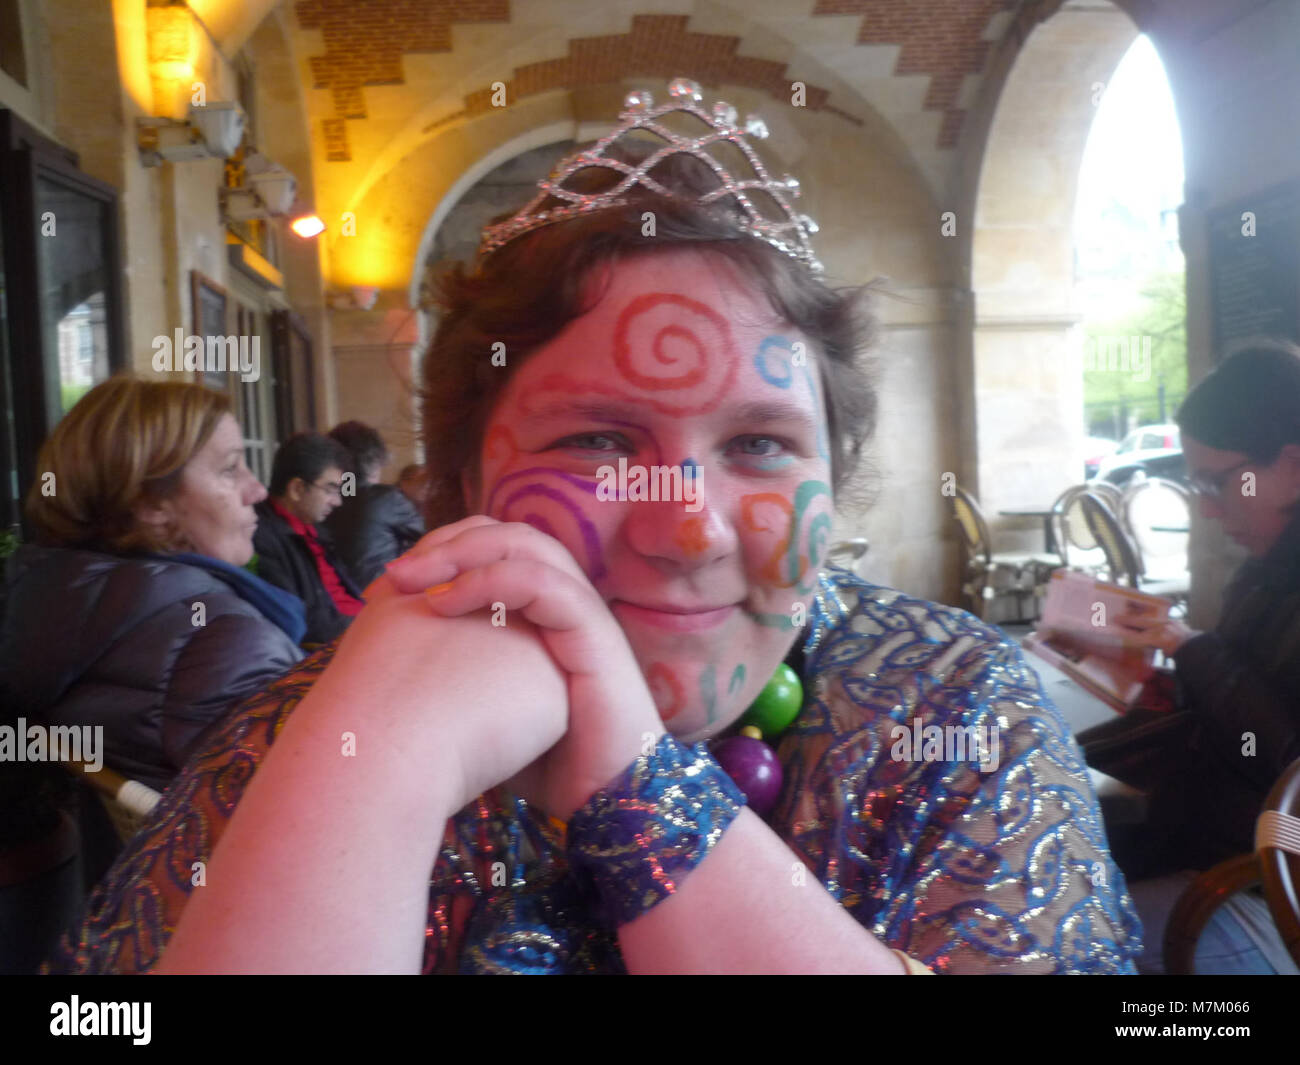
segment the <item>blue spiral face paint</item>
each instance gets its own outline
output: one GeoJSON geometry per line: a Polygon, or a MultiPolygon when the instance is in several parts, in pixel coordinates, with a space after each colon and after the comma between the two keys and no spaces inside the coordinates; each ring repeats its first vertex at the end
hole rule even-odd
{"type": "MultiPolygon", "coordinates": [[[[805,341],[792,341],[779,333],[762,338],[754,355],[754,365],[760,377],[767,383],[787,391],[793,387],[796,367],[816,408],[823,410],[818,389],[809,365],[805,341]]],[[[818,420],[817,446],[819,457],[829,462],[829,443],[824,416],[818,420]]],[[[763,468],[780,468],[781,464],[763,468]]]]}

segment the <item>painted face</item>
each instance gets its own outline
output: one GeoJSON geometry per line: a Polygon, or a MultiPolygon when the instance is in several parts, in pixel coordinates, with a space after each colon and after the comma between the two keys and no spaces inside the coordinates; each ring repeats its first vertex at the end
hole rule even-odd
{"type": "Polygon", "coordinates": [[[601,301],[516,369],[489,422],[484,440],[477,510],[500,520],[527,522],[563,542],[609,605],[629,640],[668,729],[693,743],[726,727],[743,712],[787,653],[804,618],[830,529],[832,510],[826,430],[814,355],[805,339],[776,317],[764,296],[717,256],[678,250],[633,259],[613,269],[601,301]]]}
{"type": "Polygon", "coordinates": [[[1244,453],[1214,449],[1183,433],[1183,448],[1188,470],[1193,480],[1205,486],[1200,497],[1200,510],[1205,517],[1219,520],[1228,536],[1245,547],[1255,557],[1262,557],[1268,553],[1291,521],[1293,509],[1300,498],[1300,456],[1294,446],[1286,447],[1272,464],[1256,463],[1244,453]]]}
{"type": "Polygon", "coordinates": [[[172,522],[192,545],[195,552],[239,566],[246,564],[253,555],[252,537],[258,520],[252,506],[266,497],[266,491],[245,464],[242,433],[236,419],[227,414],[221,418],[208,441],[183,468],[178,492],[163,504],[172,522]]]}

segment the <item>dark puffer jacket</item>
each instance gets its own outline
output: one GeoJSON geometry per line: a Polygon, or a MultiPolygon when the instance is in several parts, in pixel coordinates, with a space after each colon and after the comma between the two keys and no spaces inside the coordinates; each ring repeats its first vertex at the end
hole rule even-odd
{"type": "Polygon", "coordinates": [[[208,560],[211,567],[154,556],[124,557],[99,552],[23,545],[11,558],[7,570],[7,602],[0,634],[0,704],[8,716],[51,725],[104,726],[103,764],[160,790],[166,787],[204,731],[238,700],[260,690],[303,657],[294,639],[253,603],[282,595],[250,575],[208,560]],[[205,624],[197,625],[197,602],[204,603],[205,624]]]}
{"type": "Polygon", "coordinates": [[[1230,583],[1217,627],[1184,643],[1173,657],[1184,700],[1201,727],[1192,740],[1187,773],[1152,800],[1155,812],[1173,820],[1206,851],[1198,868],[1254,849],[1254,824],[1272,785],[1300,754],[1300,519],[1296,517],[1264,558],[1246,561],[1230,583]]]}
{"type": "Polygon", "coordinates": [[[371,484],[362,486],[354,497],[348,498],[328,516],[324,524],[331,534],[340,558],[358,585],[363,589],[379,576],[385,565],[409,549],[425,532],[424,523],[416,507],[395,485],[371,484]]]}
{"type": "MultiPolygon", "coordinates": [[[[321,578],[314,553],[304,536],[296,532],[267,499],[255,505],[259,521],[253,542],[257,555],[256,570],[263,580],[298,597],[305,606],[306,631],[302,641],[312,645],[328,643],[340,636],[351,623],[353,617],[340,612],[321,578]]],[[[363,596],[362,589],[352,580],[350,572],[338,557],[328,530],[317,524],[315,528],[319,545],[343,588],[359,601],[363,596]]]]}

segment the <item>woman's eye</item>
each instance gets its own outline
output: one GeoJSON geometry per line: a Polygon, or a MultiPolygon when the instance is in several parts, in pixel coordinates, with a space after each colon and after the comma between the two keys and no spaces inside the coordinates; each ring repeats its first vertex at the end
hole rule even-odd
{"type": "Polygon", "coordinates": [[[627,448],[627,444],[616,435],[600,433],[574,435],[558,441],[553,447],[581,451],[612,451],[627,448]]]}
{"type": "Polygon", "coordinates": [[[788,440],[764,436],[755,435],[735,438],[732,445],[732,453],[736,460],[755,470],[771,471],[785,468],[795,463],[801,452],[799,448],[788,440]]]}
{"type": "Polygon", "coordinates": [[[743,454],[761,458],[777,457],[789,451],[789,447],[784,442],[773,438],[760,436],[738,437],[736,443],[743,454]]]}

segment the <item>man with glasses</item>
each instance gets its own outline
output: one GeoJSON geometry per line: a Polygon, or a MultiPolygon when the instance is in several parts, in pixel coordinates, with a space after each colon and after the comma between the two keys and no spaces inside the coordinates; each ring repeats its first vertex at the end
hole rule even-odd
{"type": "Polygon", "coordinates": [[[336,441],[317,433],[298,433],[286,440],[275,454],[268,499],[256,506],[259,522],[254,538],[258,576],[301,597],[306,607],[307,631],[303,639],[304,646],[326,643],[340,635],[363,606],[362,593],[339,560],[327,535],[318,525],[341,503],[350,456],[336,441]]]}

